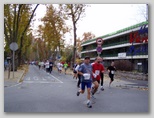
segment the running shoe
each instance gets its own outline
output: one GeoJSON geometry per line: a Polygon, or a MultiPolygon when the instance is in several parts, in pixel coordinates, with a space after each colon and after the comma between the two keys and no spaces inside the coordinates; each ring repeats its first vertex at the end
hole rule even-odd
{"type": "Polygon", "coordinates": [[[93,96],[95,95],[91,95],[92,100],[93,99],[97,99],[93,96]]]}
{"type": "Polygon", "coordinates": [[[77,96],[81,95],[80,94],[79,90],[78,92],[77,90],[77,96]]]}
{"type": "Polygon", "coordinates": [[[104,89],[105,88],[101,87],[101,90],[104,91],[104,89]]]}
{"type": "Polygon", "coordinates": [[[92,108],[91,102],[88,102],[87,105],[88,108],[92,108]]]}

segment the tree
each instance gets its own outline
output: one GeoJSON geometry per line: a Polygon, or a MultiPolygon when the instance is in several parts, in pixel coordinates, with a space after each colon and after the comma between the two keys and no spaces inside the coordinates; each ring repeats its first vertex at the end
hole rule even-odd
{"type": "Polygon", "coordinates": [[[32,31],[29,35],[25,36],[25,37],[26,40],[24,40],[24,44],[22,48],[22,59],[25,60],[29,60],[29,58],[31,54],[31,43],[33,38],[34,40],[34,37],[32,33],[32,31]]]}
{"type": "Polygon", "coordinates": [[[23,44],[24,38],[25,33],[26,35],[27,30],[29,27],[32,19],[37,8],[39,4],[37,4],[29,17],[29,18],[26,24],[24,29],[21,34],[21,37],[19,38],[20,42],[18,53],[18,58],[19,66],[21,62],[19,61],[21,61],[22,51],[23,44]]]}
{"type": "Polygon", "coordinates": [[[96,37],[93,33],[89,32],[87,32],[83,33],[82,43],[83,42],[84,42],[88,40],[92,39],[96,37]]]}
{"type": "Polygon", "coordinates": [[[134,20],[138,21],[136,22],[148,21],[148,4],[144,4],[138,5],[134,4],[136,5],[132,5],[132,7],[137,6],[137,12],[136,16],[134,20]]]}
{"type": "Polygon", "coordinates": [[[76,41],[77,42],[77,46],[75,47],[77,47],[76,56],[78,58],[80,58],[80,53],[82,48],[81,45],[82,41],[79,37],[76,41]]]}
{"type": "Polygon", "coordinates": [[[13,42],[17,42],[19,47],[17,51],[18,59],[18,65],[22,64],[21,63],[23,52],[23,48],[28,46],[30,45],[25,43],[27,42],[28,43],[30,42],[25,40],[29,40],[29,38],[31,35],[30,30],[31,32],[30,25],[30,24],[34,15],[35,11],[37,8],[39,4],[36,5],[34,9],[35,10],[31,10],[32,8],[30,4],[5,4],[4,7],[4,30],[6,46],[6,51],[11,54],[10,50],[9,49],[9,45],[13,42]]]}
{"type": "MultiPolygon", "coordinates": [[[[45,15],[41,20],[43,23],[43,25],[40,25],[38,30],[39,34],[38,38],[39,37],[40,37],[39,42],[41,41],[44,44],[42,45],[38,44],[38,49],[43,51],[44,50],[45,55],[46,53],[45,58],[47,59],[52,56],[55,59],[59,54],[61,57],[62,51],[62,50],[64,47],[64,34],[68,32],[69,32],[69,28],[67,27],[65,22],[62,16],[60,9],[57,9],[56,6],[48,4],[46,6],[47,10],[45,15]],[[43,47],[44,45],[44,49],[43,47]]],[[[40,51],[40,55],[42,54],[40,51]]]]}
{"type": "Polygon", "coordinates": [[[73,26],[74,40],[73,55],[73,60],[72,64],[74,65],[76,58],[76,41],[77,35],[76,33],[77,29],[76,27],[77,23],[81,17],[82,18],[85,14],[84,15],[85,11],[85,10],[87,6],[86,4],[60,4],[60,10],[61,8],[63,12],[64,10],[65,16],[66,19],[67,17],[71,19],[73,26]]]}
{"type": "Polygon", "coordinates": [[[71,62],[72,55],[73,49],[72,51],[73,47],[74,46],[69,45],[65,47],[63,53],[61,61],[71,62]]]}
{"type": "Polygon", "coordinates": [[[93,33],[89,32],[87,32],[83,33],[82,37],[83,36],[81,40],[78,36],[78,39],[76,41],[76,48],[77,46],[76,51],[76,57],[80,58],[80,54],[82,47],[81,48],[81,43],[82,43],[88,40],[95,38],[95,35],[93,33]]]}

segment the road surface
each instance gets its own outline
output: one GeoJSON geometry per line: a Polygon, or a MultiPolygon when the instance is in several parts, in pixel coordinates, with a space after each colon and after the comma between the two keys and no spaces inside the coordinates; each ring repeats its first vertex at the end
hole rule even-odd
{"type": "Polygon", "coordinates": [[[92,104],[92,108],[87,108],[86,105],[86,91],[84,94],[80,94],[80,96],[77,96],[76,93],[78,89],[77,86],[77,80],[73,79],[72,75],[66,75],[63,73],[59,74],[55,69],[51,74],[46,73],[44,70],[39,70],[37,66],[33,65],[29,65],[29,70],[28,72],[24,78],[24,80],[21,84],[17,84],[16,86],[9,87],[5,87],[4,90],[4,112],[31,112],[35,113],[39,112],[62,113],[89,113],[87,112],[94,113],[98,112],[101,113],[139,113],[143,112],[144,113],[148,113],[149,111],[149,94],[148,90],[142,90],[135,88],[126,88],[118,87],[113,83],[112,87],[110,89],[108,86],[109,80],[105,80],[104,86],[105,90],[104,91],[100,91],[100,93],[95,95],[96,99],[94,104],[92,104]]]}

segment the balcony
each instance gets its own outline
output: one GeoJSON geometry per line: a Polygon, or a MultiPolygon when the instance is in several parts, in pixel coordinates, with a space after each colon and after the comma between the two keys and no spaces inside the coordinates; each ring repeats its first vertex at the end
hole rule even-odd
{"type": "MultiPolygon", "coordinates": [[[[102,48],[110,47],[119,45],[129,43],[127,39],[126,41],[116,42],[117,43],[104,44],[103,43],[102,48]]],[[[95,51],[96,49],[97,48],[93,45],[91,45],[89,49],[89,46],[88,49],[85,49],[80,52],[89,51],[87,52],[91,51],[95,51]]]]}

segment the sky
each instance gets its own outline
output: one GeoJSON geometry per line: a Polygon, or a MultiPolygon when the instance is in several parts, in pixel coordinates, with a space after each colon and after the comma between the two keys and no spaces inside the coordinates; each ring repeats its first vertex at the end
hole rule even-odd
{"type": "MultiPolygon", "coordinates": [[[[112,33],[116,31],[144,21],[146,20],[146,17],[144,16],[146,13],[146,4],[89,4],[89,8],[88,6],[85,12],[86,13],[85,17],[84,17],[78,21],[77,26],[77,38],[79,37],[81,38],[84,32],[89,32],[93,33],[96,37],[102,36],[107,34],[112,33]]],[[[36,11],[36,21],[34,24],[36,30],[37,27],[41,22],[37,20],[44,16],[46,11],[45,6],[41,5],[40,4],[36,11]]],[[[68,44],[73,44],[73,32],[69,33],[68,32],[65,36],[65,43],[68,44]]],[[[68,26],[72,26],[72,22],[71,21],[67,21],[68,26]]]]}

